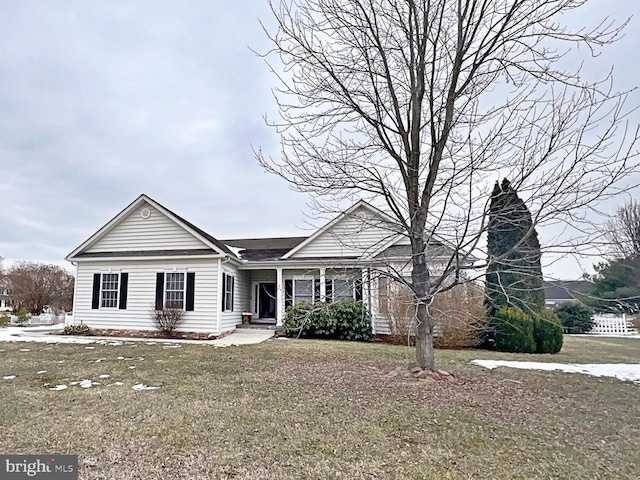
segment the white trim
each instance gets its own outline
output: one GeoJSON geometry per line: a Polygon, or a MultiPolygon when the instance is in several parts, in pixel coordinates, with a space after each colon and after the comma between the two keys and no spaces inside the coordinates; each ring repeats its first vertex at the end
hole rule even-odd
{"type": "Polygon", "coordinates": [[[222,310],[222,297],[220,293],[222,282],[222,275],[223,271],[222,262],[222,258],[218,258],[218,266],[217,285],[216,289],[217,295],[217,333],[220,334],[221,332],[222,310]]]}
{"type": "MultiPolygon", "coordinates": [[[[320,286],[319,284],[320,294],[320,301],[326,301],[326,268],[323,267],[319,269],[319,278],[320,286]]],[[[332,296],[333,294],[333,284],[332,286],[332,296]]]]}
{"type": "Polygon", "coordinates": [[[283,322],[284,316],[284,289],[283,268],[277,268],[276,271],[276,325],[281,326],[283,322]]]}
{"type": "Polygon", "coordinates": [[[114,261],[124,260],[129,261],[133,260],[138,261],[143,261],[148,260],[152,261],[165,260],[176,260],[199,259],[220,259],[229,257],[226,255],[212,254],[210,255],[183,255],[161,256],[125,256],[103,257],[88,257],[74,258],[72,262],[84,262],[86,263],[91,262],[114,261]]]}
{"type": "MultiPolygon", "coordinates": [[[[113,310],[119,308],[120,296],[121,271],[114,272],[111,268],[110,270],[100,271],[99,274],[99,287],[98,310],[113,310]],[[116,294],[115,301],[115,305],[112,307],[103,306],[103,275],[116,275],[117,279],[117,285],[115,290],[116,294]]],[[[114,291],[113,289],[108,291],[114,291]]]]}
{"type": "MultiPolygon", "coordinates": [[[[167,292],[168,274],[183,274],[182,290],[183,296],[182,301],[182,305],[181,309],[186,311],[187,291],[187,268],[178,270],[175,266],[170,269],[165,268],[163,271],[164,275],[163,296],[163,308],[171,308],[167,306],[167,292]]],[[[181,290],[171,290],[175,292],[181,290]]]]}

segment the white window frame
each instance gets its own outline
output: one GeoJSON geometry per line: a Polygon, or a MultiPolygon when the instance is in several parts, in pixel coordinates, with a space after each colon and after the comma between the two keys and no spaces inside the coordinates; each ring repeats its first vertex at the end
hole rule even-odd
{"type": "MultiPolygon", "coordinates": [[[[165,271],[163,301],[164,308],[176,308],[181,310],[185,310],[186,298],[186,272],[182,271],[165,271]],[[182,288],[169,288],[170,277],[173,275],[182,275],[182,288]],[[176,293],[182,293],[181,299],[169,298],[170,291],[174,297],[176,293]],[[177,301],[177,305],[172,303],[177,301]]],[[[172,279],[172,286],[177,286],[179,283],[172,279]]]]}
{"type": "MultiPolygon", "coordinates": [[[[120,272],[101,272],[100,279],[100,298],[99,309],[118,309],[120,281],[120,272]],[[105,288],[105,276],[109,275],[115,278],[115,288],[105,288]],[[105,297],[105,293],[110,293],[109,298],[105,297]]],[[[109,286],[113,286],[114,281],[112,279],[109,286]]]]}
{"type": "Polygon", "coordinates": [[[223,301],[222,310],[225,312],[234,312],[235,292],[235,275],[225,271],[223,277],[225,279],[224,284],[222,289],[223,301]],[[231,279],[231,283],[229,286],[229,279],[231,279]]]}
{"type": "Polygon", "coordinates": [[[316,277],[311,275],[293,275],[291,279],[292,281],[292,303],[293,305],[302,300],[296,299],[296,283],[299,281],[311,281],[311,304],[320,299],[315,299],[315,285],[316,277]]]}

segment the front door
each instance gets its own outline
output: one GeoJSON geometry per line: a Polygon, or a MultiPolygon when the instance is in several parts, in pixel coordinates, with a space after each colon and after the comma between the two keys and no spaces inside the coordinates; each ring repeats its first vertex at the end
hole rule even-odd
{"type": "Polygon", "coordinates": [[[276,315],[276,283],[268,283],[259,283],[258,314],[258,318],[266,318],[275,319],[276,315]]]}

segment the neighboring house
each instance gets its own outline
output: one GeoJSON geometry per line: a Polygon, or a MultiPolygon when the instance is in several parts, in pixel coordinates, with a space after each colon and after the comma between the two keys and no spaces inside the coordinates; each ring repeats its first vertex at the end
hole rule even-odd
{"type": "Polygon", "coordinates": [[[0,281],[0,312],[6,312],[13,311],[13,307],[12,305],[8,283],[8,279],[2,278],[0,281]]]}
{"type": "Polygon", "coordinates": [[[569,302],[579,301],[587,295],[593,289],[593,283],[585,280],[579,280],[575,281],[544,281],[543,285],[545,296],[545,306],[552,309],[569,302]]]}
{"type": "MultiPolygon", "coordinates": [[[[362,200],[308,237],[219,240],[202,230],[145,195],[141,195],[65,258],[76,265],[74,318],[92,327],[112,329],[153,329],[151,313],[154,308],[175,305],[187,311],[181,330],[218,335],[233,329],[243,321],[243,314],[251,314],[252,322],[281,325],[287,306],[302,300],[310,302],[321,300],[333,302],[348,298],[361,300],[372,314],[374,331],[387,332],[386,322],[378,313],[379,273],[391,267],[409,276],[411,265],[410,245],[396,229],[392,218],[362,200]]],[[[437,264],[439,257],[451,251],[443,243],[432,241],[429,259],[437,264]]]]}

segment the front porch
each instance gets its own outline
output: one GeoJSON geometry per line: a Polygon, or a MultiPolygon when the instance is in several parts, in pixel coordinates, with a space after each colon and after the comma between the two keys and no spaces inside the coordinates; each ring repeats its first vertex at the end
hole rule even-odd
{"type": "Polygon", "coordinates": [[[369,306],[370,300],[370,288],[368,280],[370,274],[368,269],[360,268],[311,266],[303,268],[248,268],[248,282],[250,286],[249,304],[250,308],[244,312],[242,316],[251,316],[248,325],[281,327],[283,321],[286,308],[300,301],[311,303],[319,301],[329,302],[336,302],[345,299],[353,299],[362,301],[369,306]]]}

